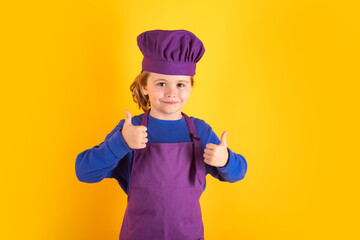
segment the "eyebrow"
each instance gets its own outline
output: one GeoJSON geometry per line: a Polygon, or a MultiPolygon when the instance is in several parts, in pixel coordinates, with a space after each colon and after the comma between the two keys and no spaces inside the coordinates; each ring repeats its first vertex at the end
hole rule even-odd
{"type": "MultiPolygon", "coordinates": [[[[159,81],[169,81],[165,79],[157,79],[155,80],[154,81],[154,82],[159,81]]],[[[188,84],[189,80],[175,80],[178,82],[187,82],[188,84]]]]}

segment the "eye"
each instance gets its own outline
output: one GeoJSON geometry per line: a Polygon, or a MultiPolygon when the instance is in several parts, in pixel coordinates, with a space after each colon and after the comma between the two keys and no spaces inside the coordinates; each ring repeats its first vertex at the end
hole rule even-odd
{"type": "Polygon", "coordinates": [[[185,85],[181,83],[179,83],[178,86],[180,85],[180,87],[185,87],[185,85]]]}
{"type": "Polygon", "coordinates": [[[165,84],[164,82],[161,82],[156,85],[162,86],[166,85],[165,84]],[[164,85],[162,85],[163,83],[164,85]]]}

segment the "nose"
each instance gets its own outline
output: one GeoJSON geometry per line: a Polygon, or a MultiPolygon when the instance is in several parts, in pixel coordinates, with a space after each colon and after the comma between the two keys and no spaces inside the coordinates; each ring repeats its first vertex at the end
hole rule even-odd
{"type": "Polygon", "coordinates": [[[172,97],[176,96],[176,88],[174,87],[170,87],[167,89],[166,96],[168,97],[172,97]]]}

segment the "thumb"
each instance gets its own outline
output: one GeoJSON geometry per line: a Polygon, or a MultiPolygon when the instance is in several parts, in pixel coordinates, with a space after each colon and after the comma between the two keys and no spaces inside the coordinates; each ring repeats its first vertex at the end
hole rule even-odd
{"type": "Polygon", "coordinates": [[[228,132],[229,131],[224,131],[221,136],[221,140],[219,145],[224,146],[228,145],[227,144],[226,139],[226,135],[228,132]]]}
{"type": "Polygon", "coordinates": [[[125,123],[123,124],[132,126],[132,120],[131,122],[132,118],[131,113],[127,110],[125,110],[126,116],[125,123]]]}

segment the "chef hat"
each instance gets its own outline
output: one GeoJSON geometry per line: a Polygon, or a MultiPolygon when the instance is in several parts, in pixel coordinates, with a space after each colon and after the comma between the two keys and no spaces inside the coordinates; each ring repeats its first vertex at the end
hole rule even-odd
{"type": "Polygon", "coordinates": [[[152,30],[141,33],[137,38],[137,43],[144,57],[142,63],[142,69],[146,71],[163,74],[172,75],[181,75],[194,76],[195,74],[196,64],[202,57],[205,51],[203,44],[192,32],[185,30],[152,30]]]}

